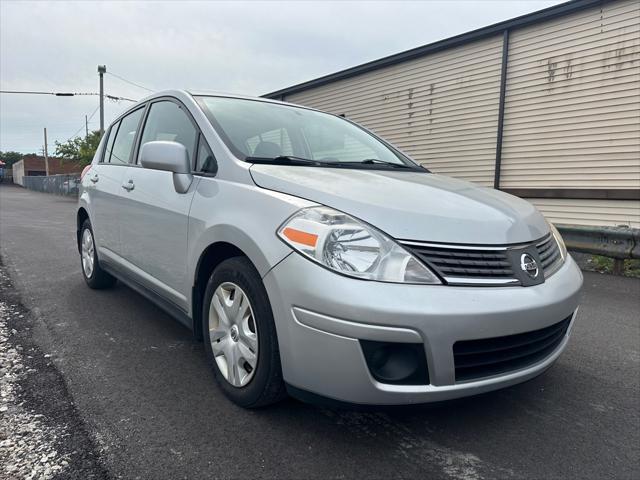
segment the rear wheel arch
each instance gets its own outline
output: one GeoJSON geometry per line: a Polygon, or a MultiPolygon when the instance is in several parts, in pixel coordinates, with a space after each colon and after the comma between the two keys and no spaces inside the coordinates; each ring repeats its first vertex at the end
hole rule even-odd
{"type": "Polygon", "coordinates": [[[81,252],[81,235],[82,227],[85,221],[90,218],[87,211],[84,207],[80,207],[77,212],[77,241],[78,251],[81,252]]]}

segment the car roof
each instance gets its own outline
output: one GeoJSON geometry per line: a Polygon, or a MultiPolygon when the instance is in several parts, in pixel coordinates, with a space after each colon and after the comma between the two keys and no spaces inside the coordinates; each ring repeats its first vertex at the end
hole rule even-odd
{"type": "Polygon", "coordinates": [[[138,103],[150,100],[158,97],[169,96],[179,97],[186,96],[212,96],[232,98],[242,99],[287,105],[294,105],[294,104],[261,97],[237,94],[233,93],[209,90],[197,90],[175,89],[171,90],[167,90],[155,92],[140,100],[138,103]]]}
{"type": "Polygon", "coordinates": [[[173,89],[155,92],[139,100],[132,106],[126,109],[114,119],[110,126],[137,108],[143,103],[161,97],[173,97],[183,101],[190,99],[196,96],[210,96],[240,99],[258,101],[262,102],[302,108],[309,110],[320,111],[307,106],[260,97],[236,94],[216,91],[196,90],[173,89]]]}

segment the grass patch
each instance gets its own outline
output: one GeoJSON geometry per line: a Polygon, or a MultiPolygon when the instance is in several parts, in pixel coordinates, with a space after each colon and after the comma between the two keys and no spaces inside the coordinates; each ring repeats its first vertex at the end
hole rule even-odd
{"type": "MultiPolygon", "coordinates": [[[[596,255],[592,255],[587,260],[587,264],[590,268],[588,269],[602,273],[613,273],[614,267],[614,259],[607,257],[596,255]]],[[[629,259],[624,261],[623,275],[629,277],[640,278],[640,259],[629,259]]]]}

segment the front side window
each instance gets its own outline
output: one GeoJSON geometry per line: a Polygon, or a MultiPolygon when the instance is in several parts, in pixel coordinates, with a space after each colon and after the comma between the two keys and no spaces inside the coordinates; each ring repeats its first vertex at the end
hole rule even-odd
{"type": "Polygon", "coordinates": [[[390,147],[362,128],[340,117],[304,108],[246,99],[222,97],[201,96],[197,98],[199,104],[218,133],[229,148],[238,158],[248,161],[276,159],[280,157],[294,157],[298,160],[313,161],[315,165],[328,166],[373,166],[400,167],[424,170],[399,152],[390,147]]]}
{"type": "Polygon", "coordinates": [[[129,114],[120,120],[118,129],[115,134],[113,143],[109,158],[109,162],[113,164],[128,164],[130,159],[141,118],[145,108],[141,108],[129,114]]]}
{"type": "Polygon", "coordinates": [[[192,161],[196,145],[197,130],[187,115],[178,104],[170,101],[160,101],[152,104],[144,127],[141,141],[141,145],[153,141],[171,141],[183,144],[188,152],[190,161],[192,161]]]}

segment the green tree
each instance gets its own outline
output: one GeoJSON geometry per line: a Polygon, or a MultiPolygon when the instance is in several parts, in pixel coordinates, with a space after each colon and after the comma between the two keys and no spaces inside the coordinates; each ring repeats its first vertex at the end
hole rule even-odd
{"type": "Polygon", "coordinates": [[[99,131],[94,131],[84,138],[77,137],[62,143],[55,141],[56,148],[54,154],[62,159],[76,161],[85,164],[89,164],[93,158],[99,144],[101,137],[99,131]]]}
{"type": "Polygon", "coordinates": [[[0,159],[7,164],[5,168],[10,169],[13,164],[23,159],[24,154],[17,152],[13,151],[1,152],[0,150],[0,159]]]}

